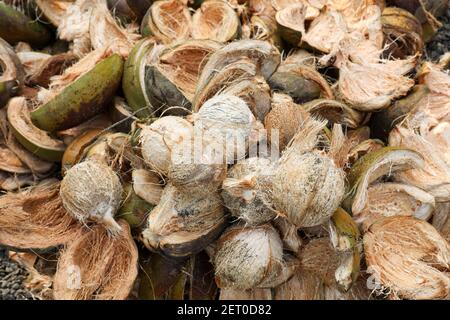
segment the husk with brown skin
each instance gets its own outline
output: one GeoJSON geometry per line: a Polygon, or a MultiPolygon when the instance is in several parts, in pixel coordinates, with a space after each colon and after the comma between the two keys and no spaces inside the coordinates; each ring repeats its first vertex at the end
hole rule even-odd
{"type": "Polygon", "coordinates": [[[59,182],[54,180],[45,180],[38,185],[21,191],[17,193],[8,193],[0,197],[0,244],[13,248],[17,250],[44,250],[61,245],[63,245],[79,237],[82,226],[66,212],[59,196],[59,182]]]}
{"type": "Polygon", "coordinates": [[[437,202],[444,202],[450,199],[450,182],[449,178],[450,170],[450,164],[447,151],[450,146],[450,142],[448,139],[448,133],[450,129],[450,124],[446,122],[437,123],[433,118],[427,116],[416,119],[418,122],[412,120],[404,126],[398,126],[392,130],[389,139],[389,145],[415,150],[423,155],[425,164],[421,167],[416,167],[395,174],[396,180],[418,187],[434,196],[437,202]]]}
{"type": "Polygon", "coordinates": [[[407,56],[414,55],[417,53],[421,53],[423,49],[424,43],[422,36],[422,27],[419,21],[411,14],[407,11],[399,8],[392,7],[388,7],[383,10],[381,18],[385,40],[384,41],[388,46],[385,50],[385,54],[391,55],[395,58],[403,59],[407,56]]]}
{"type": "Polygon", "coordinates": [[[137,248],[132,238],[128,224],[123,221],[119,221],[121,228],[121,233],[114,237],[101,225],[95,225],[84,231],[82,235],[68,244],[66,249],[61,252],[53,284],[53,294],[55,299],[60,300],[125,300],[129,296],[138,272],[138,253],[137,248]]]}
{"type": "Polygon", "coordinates": [[[380,285],[379,289],[387,288],[394,297],[408,299],[443,299],[450,293],[450,247],[448,242],[427,222],[410,217],[395,216],[382,219],[373,224],[364,235],[364,245],[366,261],[371,274],[380,285]]]}
{"type": "Polygon", "coordinates": [[[78,58],[74,54],[70,53],[64,53],[55,55],[46,60],[39,64],[39,66],[33,73],[28,75],[26,83],[30,85],[35,85],[43,87],[47,87],[50,83],[50,79],[52,76],[61,74],[65,69],[69,67],[76,62],[78,58]]]}
{"type": "Polygon", "coordinates": [[[240,33],[240,22],[237,14],[229,4],[227,1],[219,0],[211,0],[202,3],[201,5],[192,16],[192,37],[195,39],[208,39],[220,42],[227,42],[239,37],[240,33]]]}
{"type": "Polygon", "coordinates": [[[149,250],[162,252],[168,256],[179,257],[191,255],[203,250],[208,244],[215,240],[222,231],[225,225],[225,215],[219,194],[213,189],[211,190],[204,186],[196,189],[180,190],[175,187],[169,182],[164,189],[159,203],[151,212],[148,218],[147,227],[142,233],[140,239],[149,250]]]}
{"type": "Polygon", "coordinates": [[[217,247],[214,258],[216,281],[219,288],[229,288],[241,290],[246,290],[256,288],[268,288],[276,286],[286,281],[292,274],[298,262],[294,261],[285,261],[283,258],[283,250],[281,240],[276,230],[270,224],[265,224],[260,226],[246,228],[240,225],[233,226],[223,233],[217,243],[217,247]]]}
{"type": "Polygon", "coordinates": [[[194,98],[197,83],[204,66],[210,55],[220,48],[220,44],[210,40],[188,40],[188,41],[176,44],[162,51],[157,60],[146,67],[145,76],[145,89],[151,105],[155,112],[167,114],[186,115],[191,108],[191,104],[194,98]],[[179,108],[169,108],[177,106],[179,108]]]}
{"type": "Polygon", "coordinates": [[[390,183],[379,183],[368,188],[368,196],[365,208],[356,216],[356,220],[364,231],[369,229],[370,225],[384,217],[395,216],[412,216],[425,221],[429,219],[433,212],[435,207],[434,197],[420,189],[406,184],[390,183]]]}
{"type": "Polygon", "coordinates": [[[144,17],[141,24],[141,34],[144,36],[149,36],[151,35],[155,37],[164,44],[170,44],[180,40],[185,40],[190,37],[192,28],[192,18],[186,5],[181,0],[170,0],[168,1],[157,1],[153,2],[144,17]]]}
{"type": "MultiPolygon", "coordinates": [[[[276,209],[286,215],[289,221],[298,227],[310,227],[322,224],[332,215],[343,199],[345,190],[343,170],[335,164],[331,151],[329,155],[316,149],[320,132],[326,123],[309,118],[296,133],[291,143],[285,151],[279,161],[273,179],[272,197],[276,209]],[[327,191],[334,190],[333,194],[327,191]]],[[[339,148],[330,144],[330,151],[339,148]]]]}
{"type": "Polygon", "coordinates": [[[270,111],[266,116],[264,120],[264,125],[267,131],[270,144],[280,151],[283,151],[299,129],[300,127],[309,116],[309,114],[299,105],[295,104],[288,95],[274,93],[272,101],[272,107],[270,111]]]}

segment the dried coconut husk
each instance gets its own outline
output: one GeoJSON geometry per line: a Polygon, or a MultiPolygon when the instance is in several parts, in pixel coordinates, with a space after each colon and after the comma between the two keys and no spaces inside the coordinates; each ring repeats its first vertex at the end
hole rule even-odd
{"type": "Polygon", "coordinates": [[[24,69],[18,57],[11,46],[7,42],[0,38],[0,108],[4,106],[8,102],[9,98],[17,94],[24,81],[25,73],[24,69]]]}
{"type": "Polygon", "coordinates": [[[265,41],[257,40],[242,40],[238,41],[234,41],[213,53],[204,67],[197,84],[196,96],[216,75],[221,73],[224,68],[229,65],[246,57],[256,66],[256,74],[261,75],[267,80],[273,74],[280,62],[281,58],[280,54],[277,48],[265,41]]]}
{"type": "Polygon", "coordinates": [[[96,130],[100,132],[106,132],[107,130],[113,123],[106,113],[102,113],[84,122],[77,126],[64,130],[56,132],[56,136],[63,140],[64,144],[68,146],[75,140],[87,132],[92,130],[96,130]]]}
{"type": "Polygon", "coordinates": [[[450,125],[447,121],[436,124],[435,120],[426,117],[417,119],[419,121],[417,126],[412,122],[405,127],[399,126],[392,130],[389,139],[389,145],[396,147],[409,148],[421,153],[424,158],[424,165],[419,167],[416,166],[406,171],[395,173],[396,180],[418,187],[434,196],[437,202],[444,202],[450,200],[450,186],[449,182],[450,164],[450,159],[448,159],[448,149],[450,146],[448,138],[448,133],[450,129],[450,125]]]}
{"type": "Polygon", "coordinates": [[[140,197],[150,204],[156,205],[159,203],[163,189],[163,187],[160,182],[160,176],[152,172],[148,171],[144,169],[135,169],[132,173],[132,177],[133,189],[136,195],[140,197]]]}
{"type": "Polygon", "coordinates": [[[450,202],[446,202],[442,203],[437,203],[435,207],[435,209],[433,213],[432,224],[441,234],[447,241],[450,241],[450,202]]]}
{"type": "MultiPolygon", "coordinates": [[[[337,167],[332,157],[321,151],[315,149],[320,131],[324,128],[325,123],[309,118],[297,132],[280,159],[273,178],[273,187],[272,191],[273,201],[276,209],[285,214],[289,221],[298,227],[309,227],[319,225],[326,221],[338,207],[344,196],[344,174],[342,169],[337,167]],[[333,189],[333,193],[328,192],[333,189]]],[[[331,146],[331,150],[338,148],[331,146]]]]}
{"type": "Polygon", "coordinates": [[[347,209],[351,209],[352,214],[356,215],[363,210],[367,201],[367,191],[370,184],[382,177],[386,175],[390,175],[395,172],[415,168],[421,168],[424,164],[424,160],[421,154],[409,149],[396,147],[385,147],[366,154],[355,163],[347,175],[349,186],[349,193],[344,203],[347,209]]]}
{"type": "Polygon", "coordinates": [[[227,1],[219,0],[210,0],[202,3],[193,15],[192,20],[192,37],[195,39],[208,39],[220,42],[227,42],[239,37],[240,33],[240,22],[237,14],[227,1]]]}
{"type": "Polygon", "coordinates": [[[52,76],[61,74],[65,69],[69,67],[73,64],[78,60],[77,56],[72,53],[63,53],[56,55],[52,56],[45,60],[41,62],[33,72],[28,74],[27,80],[27,84],[39,86],[43,87],[47,87],[50,83],[50,79],[52,76]]]}
{"type": "Polygon", "coordinates": [[[267,41],[276,47],[281,50],[283,45],[282,40],[278,33],[276,21],[273,16],[259,15],[252,15],[250,22],[250,29],[251,31],[250,38],[254,39],[259,40],[267,41]]]}
{"type": "Polygon", "coordinates": [[[62,251],[58,264],[58,268],[54,277],[53,288],[53,295],[56,300],[125,300],[129,296],[138,272],[138,251],[132,238],[128,224],[123,221],[119,221],[121,232],[114,237],[101,225],[94,225],[81,236],[69,243],[66,249],[62,251]]]}
{"type": "Polygon", "coordinates": [[[364,235],[364,245],[366,260],[370,272],[379,285],[378,289],[387,288],[393,296],[408,299],[437,299],[444,298],[449,294],[450,288],[449,268],[450,264],[450,247],[448,242],[427,222],[410,217],[396,216],[382,219],[373,224],[364,235]]]}
{"type": "Polygon", "coordinates": [[[222,231],[225,225],[225,218],[224,211],[219,194],[204,186],[186,191],[180,191],[169,182],[164,189],[159,203],[152,211],[149,216],[147,223],[147,228],[141,233],[141,240],[148,249],[162,252],[167,255],[175,257],[180,257],[194,254],[202,250],[216,238],[222,231]]]}
{"type": "Polygon", "coordinates": [[[304,57],[301,51],[299,56],[295,54],[282,62],[276,72],[271,77],[268,82],[272,89],[272,90],[281,92],[290,95],[296,103],[302,103],[321,97],[327,99],[334,99],[333,93],[327,81],[315,68],[310,62],[312,57],[304,57]]]}
{"type": "Polygon", "coordinates": [[[0,171],[0,190],[5,190],[3,191],[11,192],[19,190],[22,188],[35,185],[39,181],[31,174],[12,174],[0,171]]]}
{"type": "Polygon", "coordinates": [[[123,191],[119,177],[109,166],[101,162],[93,160],[87,160],[71,167],[66,173],[61,183],[60,194],[62,201],[64,207],[71,216],[83,223],[90,221],[97,221],[113,234],[119,233],[121,228],[113,218],[120,206],[123,191]]]}
{"type": "Polygon", "coordinates": [[[435,206],[434,197],[428,193],[416,187],[404,184],[394,183],[378,183],[368,188],[368,194],[365,208],[357,215],[356,221],[361,224],[363,230],[368,230],[369,226],[384,217],[395,216],[412,216],[425,221],[429,219],[433,213],[435,206]]]}
{"type": "Polygon", "coordinates": [[[18,250],[44,250],[68,243],[78,237],[82,226],[66,212],[59,196],[59,191],[60,183],[54,180],[45,180],[35,187],[28,188],[17,193],[8,193],[0,197],[0,244],[17,249],[18,250]]]}
{"type": "Polygon", "coordinates": [[[69,1],[61,0],[35,0],[37,6],[43,14],[53,25],[57,27],[63,22],[63,18],[68,8],[75,0],[67,0],[69,1]]]}
{"type": "Polygon", "coordinates": [[[145,75],[145,89],[150,103],[154,111],[170,114],[183,115],[190,109],[195,93],[197,82],[205,64],[211,54],[220,48],[220,44],[210,40],[188,40],[188,41],[176,44],[163,50],[155,61],[146,66],[145,75]],[[172,108],[166,109],[173,106],[178,106],[182,108],[172,108]]]}
{"type": "Polygon", "coordinates": [[[32,51],[32,48],[30,48],[30,51],[21,51],[17,52],[17,57],[19,58],[20,62],[22,65],[25,72],[26,76],[30,76],[31,75],[38,70],[39,66],[52,57],[51,55],[47,53],[39,52],[32,51]]]}
{"type": "Polygon", "coordinates": [[[414,80],[404,76],[415,67],[417,58],[418,57],[414,56],[404,60],[384,61],[377,63],[367,63],[361,64],[348,61],[344,62],[340,67],[340,73],[338,85],[338,90],[340,98],[354,108],[361,111],[377,111],[388,107],[392,102],[395,99],[405,96],[414,84],[414,80]]]}
{"type": "Polygon", "coordinates": [[[340,251],[346,251],[355,249],[359,243],[360,239],[360,233],[356,224],[352,217],[342,208],[338,208],[334,213],[331,218],[329,222],[329,233],[330,239],[335,250],[340,251]]]}
{"type": "Polygon", "coordinates": [[[270,159],[255,157],[251,157],[237,162],[229,171],[227,177],[223,182],[221,195],[224,201],[224,206],[230,210],[232,216],[242,220],[247,224],[251,226],[258,225],[268,222],[277,216],[276,211],[272,208],[269,192],[271,188],[271,174],[273,167],[270,159]]]}
{"type": "Polygon", "coordinates": [[[217,248],[214,259],[216,282],[219,288],[228,288],[242,290],[246,290],[256,288],[267,288],[274,287],[286,281],[293,273],[297,263],[295,260],[289,261],[283,260],[283,250],[281,240],[276,230],[270,224],[265,224],[257,227],[245,228],[239,225],[232,226],[224,232],[217,243],[217,248]]]}
{"type": "Polygon", "coordinates": [[[274,300],[324,300],[324,288],[323,281],[316,275],[308,271],[298,268],[298,269],[291,278],[284,283],[274,289],[275,291],[274,296],[274,300]]]}
{"type": "Polygon", "coordinates": [[[277,216],[272,222],[273,226],[277,229],[283,242],[284,250],[291,251],[296,257],[300,252],[300,250],[303,244],[303,241],[301,237],[298,232],[298,228],[287,220],[287,219],[281,216],[277,216]]]}
{"type": "Polygon", "coordinates": [[[324,286],[324,300],[371,300],[371,290],[368,290],[366,280],[360,278],[347,292],[343,292],[336,286],[324,286]]]}
{"type": "Polygon", "coordinates": [[[335,100],[323,99],[317,99],[306,103],[301,106],[313,115],[327,119],[331,124],[341,124],[345,125],[349,128],[358,128],[365,122],[367,118],[367,114],[353,109],[348,106],[344,103],[335,100]]]}
{"type": "Polygon", "coordinates": [[[181,145],[185,140],[190,142],[194,134],[194,132],[192,124],[183,118],[174,116],[168,116],[158,119],[148,126],[143,126],[139,135],[142,156],[146,164],[155,171],[163,175],[167,175],[172,157],[172,151],[177,145],[181,145]]]}
{"type": "Polygon", "coordinates": [[[267,131],[268,137],[272,148],[280,150],[278,151],[283,151],[299,129],[309,116],[309,115],[301,106],[294,103],[291,97],[287,95],[274,93],[272,101],[272,107],[270,111],[266,116],[264,120],[264,125],[267,131]]]}
{"type": "Polygon", "coordinates": [[[141,34],[144,36],[152,35],[165,44],[169,44],[181,40],[185,40],[190,37],[192,28],[192,21],[191,16],[187,7],[182,1],[176,0],[167,0],[154,2],[148,10],[142,21],[141,28],[141,34]]]}
{"type": "Polygon", "coordinates": [[[403,59],[407,56],[415,55],[417,53],[421,54],[424,44],[422,32],[422,27],[420,23],[412,14],[405,10],[393,7],[386,7],[382,13],[381,20],[383,27],[384,41],[388,46],[385,50],[384,54],[391,55],[395,58],[403,59]]]}
{"type": "Polygon", "coordinates": [[[258,288],[246,290],[242,290],[227,288],[222,288],[220,291],[219,300],[257,300],[272,300],[272,296],[271,289],[262,288],[258,288]]]}

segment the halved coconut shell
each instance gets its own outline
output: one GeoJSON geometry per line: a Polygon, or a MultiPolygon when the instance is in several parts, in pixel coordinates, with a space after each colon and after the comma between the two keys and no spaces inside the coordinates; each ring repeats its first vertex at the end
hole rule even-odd
{"type": "Polygon", "coordinates": [[[167,48],[159,55],[158,60],[146,67],[145,76],[145,90],[151,104],[155,111],[160,112],[169,108],[167,113],[172,114],[186,114],[191,108],[191,104],[195,93],[197,82],[205,64],[211,54],[220,48],[220,44],[210,40],[190,40],[167,48]],[[169,109],[176,106],[181,107],[169,109]]]}
{"type": "Polygon", "coordinates": [[[119,86],[123,69],[123,60],[119,55],[113,54],[97,64],[91,69],[64,88],[55,96],[46,103],[35,110],[31,114],[32,121],[41,129],[48,131],[54,131],[66,129],[73,127],[91,118],[95,115],[100,113],[107,104],[113,98],[113,94],[119,86]]]}
{"type": "Polygon", "coordinates": [[[101,225],[94,225],[77,238],[71,241],[60,256],[53,284],[53,294],[55,299],[60,300],[124,300],[128,298],[138,273],[138,251],[130,232],[130,228],[126,222],[122,220],[118,222],[122,230],[117,236],[111,237],[110,233],[101,225]]]}
{"type": "Polygon", "coordinates": [[[142,21],[141,28],[141,34],[144,36],[148,36],[152,35],[164,44],[169,44],[181,40],[185,40],[189,38],[192,30],[192,19],[188,8],[181,0],[167,0],[154,2],[148,10],[142,21]]]}
{"type": "Polygon", "coordinates": [[[12,99],[11,99],[8,105],[7,114],[8,120],[11,126],[11,129],[15,137],[26,149],[40,158],[48,161],[57,162],[61,160],[66,147],[63,142],[50,136],[46,131],[41,130],[33,125],[30,118],[30,111],[24,97],[17,97],[12,99]]]}
{"type": "Polygon", "coordinates": [[[82,227],[78,222],[68,215],[62,204],[61,198],[59,196],[59,182],[55,180],[45,180],[35,187],[30,188],[17,193],[9,193],[0,197],[0,244],[19,250],[32,250],[45,251],[57,246],[65,244],[79,237],[82,227]]]}
{"type": "Polygon", "coordinates": [[[192,37],[195,39],[205,39],[214,40],[220,42],[227,42],[238,38],[240,34],[240,22],[237,14],[227,1],[219,0],[210,0],[202,3],[199,9],[197,9],[192,18],[192,37]]]}

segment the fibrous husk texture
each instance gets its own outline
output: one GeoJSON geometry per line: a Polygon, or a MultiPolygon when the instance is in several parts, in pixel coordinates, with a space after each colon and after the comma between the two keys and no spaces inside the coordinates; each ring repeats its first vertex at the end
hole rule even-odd
{"type": "Polygon", "coordinates": [[[382,219],[371,226],[364,236],[364,246],[368,271],[374,278],[378,285],[377,289],[381,291],[385,289],[394,296],[407,299],[437,299],[444,298],[450,293],[450,247],[448,242],[427,222],[410,217],[395,216],[382,219]]]}
{"type": "Polygon", "coordinates": [[[0,244],[20,249],[45,249],[63,245],[73,240],[78,237],[81,229],[81,225],[67,213],[63,206],[59,193],[60,182],[52,181],[45,181],[35,187],[31,187],[16,193],[8,193],[0,197],[0,244]]]}
{"type": "Polygon", "coordinates": [[[60,300],[123,300],[127,298],[131,291],[138,272],[138,254],[136,246],[131,236],[128,224],[123,221],[119,221],[121,228],[120,234],[114,237],[101,225],[95,225],[84,231],[83,235],[69,243],[61,253],[56,273],[54,277],[54,298],[60,300]]]}

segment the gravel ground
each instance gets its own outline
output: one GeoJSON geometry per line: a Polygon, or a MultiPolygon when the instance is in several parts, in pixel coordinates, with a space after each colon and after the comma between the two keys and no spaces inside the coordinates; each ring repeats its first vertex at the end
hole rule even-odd
{"type": "Polygon", "coordinates": [[[6,251],[0,249],[0,300],[26,300],[30,299],[30,295],[25,289],[22,284],[27,276],[27,271],[22,267],[16,263],[9,260],[6,255],[6,251]]]}
{"type": "Polygon", "coordinates": [[[449,51],[450,51],[450,8],[449,8],[446,15],[439,18],[440,21],[443,25],[434,38],[431,42],[427,44],[426,50],[428,57],[428,59],[434,61],[438,60],[440,56],[449,51]]]}

